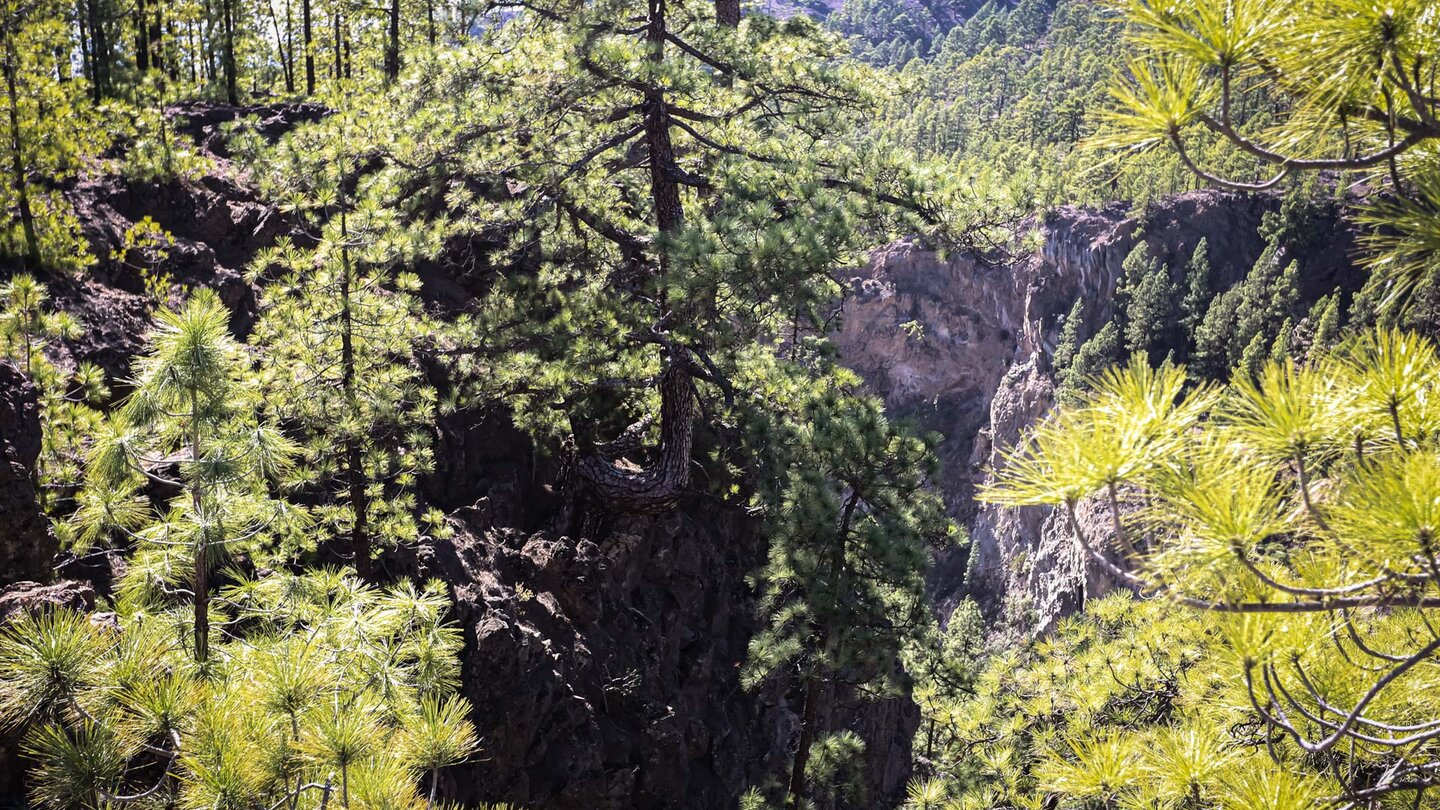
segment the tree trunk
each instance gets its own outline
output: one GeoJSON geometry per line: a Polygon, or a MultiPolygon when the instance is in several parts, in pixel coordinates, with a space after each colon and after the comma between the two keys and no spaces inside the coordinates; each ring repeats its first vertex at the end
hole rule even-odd
{"type": "Polygon", "coordinates": [[[790,778],[788,807],[801,808],[806,790],[806,773],[811,748],[814,742],[821,680],[817,674],[812,674],[806,677],[799,740],[790,778]]]}
{"type": "Polygon", "coordinates": [[[274,0],[267,0],[266,5],[272,24],[272,28],[275,34],[276,46],[280,60],[285,87],[287,93],[293,93],[295,89],[293,63],[293,53],[287,48],[285,35],[281,28],[278,14],[275,9],[274,0]]]}
{"type": "Polygon", "coordinates": [[[149,70],[150,62],[149,23],[146,4],[146,0],[136,0],[135,21],[136,53],[136,66],[141,75],[149,70]]]}
{"type": "Polygon", "coordinates": [[[149,21],[150,29],[150,34],[148,38],[150,45],[150,62],[153,69],[164,71],[168,62],[165,55],[166,42],[163,7],[162,0],[154,0],[151,4],[152,13],[149,21]]]}
{"type": "Polygon", "coordinates": [[[75,9],[76,19],[77,38],[81,59],[82,75],[94,85],[95,80],[90,41],[87,25],[87,14],[83,0],[77,0],[75,9]]]}
{"type": "MultiPolygon", "coordinates": [[[[658,463],[639,471],[621,467],[595,454],[579,459],[575,472],[606,510],[624,513],[649,513],[671,508],[687,485],[694,426],[696,393],[689,357],[681,347],[670,346],[661,378],[661,445],[658,463]]],[[[669,263],[665,240],[682,226],[684,215],[670,130],[670,119],[663,92],[654,86],[646,91],[643,109],[655,223],[660,234],[658,319],[669,314],[665,284],[669,263]]],[[[666,0],[650,0],[646,37],[652,61],[663,61],[666,36],[666,0]]]]}
{"type": "Polygon", "coordinates": [[[306,83],[306,96],[312,96],[315,92],[315,68],[313,50],[312,10],[312,0],[302,0],[302,33],[304,52],[306,83]]]}
{"type": "MultiPolygon", "coordinates": [[[[809,750],[816,737],[816,720],[821,687],[825,679],[819,674],[826,667],[825,658],[828,654],[829,628],[823,624],[816,630],[816,645],[806,683],[799,744],[792,770],[790,786],[790,798],[793,807],[800,808],[806,789],[806,769],[808,765],[809,750]]],[[[827,556],[827,579],[833,583],[837,580],[845,563],[845,548],[857,508],[861,500],[860,491],[852,489],[845,501],[835,541],[827,556]]]]}
{"type": "MultiPolygon", "coordinates": [[[[197,525],[194,570],[194,637],[196,661],[202,664],[208,660],[209,627],[208,620],[208,541],[204,529],[209,521],[203,520],[205,508],[204,491],[201,481],[197,479],[190,481],[192,508],[197,525]]],[[[189,448],[191,464],[197,468],[197,477],[201,450],[200,423],[198,396],[192,391],[190,398],[191,404],[189,431],[189,448]]]]}
{"type": "Polygon", "coordinates": [[[284,40],[288,58],[286,74],[287,94],[293,94],[295,90],[296,59],[294,51],[294,37],[293,10],[290,0],[285,0],[284,6],[285,16],[285,35],[284,40]]]}
{"type": "Polygon", "coordinates": [[[720,25],[731,28],[738,27],[741,17],[741,11],[740,0],[715,0],[714,6],[717,21],[720,25]]]}
{"type": "Polygon", "coordinates": [[[688,483],[696,395],[694,383],[684,358],[671,356],[661,377],[661,444],[658,461],[652,466],[639,470],[620,466],[596,454],[590,454],[578,460],[575,472],[594,500],[609,511],[627,514],[643,514],[663,511],[673,506],[688,483]]]}
{"type": "Polygon", "coordinates": [[[388,12],[388,32],[384,63],[385,78],[387,82],[394,82],[398,77],[400,66],[400,0],[390,0],[388,12]]]}
{"type": "MultiPolygon", "coordinates": [[[[684,219],[678,182],[675,176],[675,156],[671,138],[669,114],[662,89],[652,87],[645,92],[644,108],[646,140],[648,149],[652,199],[656,224],[663,238],[677,231],[684,219]]],[[[663,61],[666,36],[666,0],[650,0],[650,16],[646,36],[651,49],[650,58],[657,63],[663,61]]],[[[667,252],[662,248],[660,261],[662,272],[668,267],[667,252]]]]}
{"type": "Polygon", "coordinates": [[[91,47],[94,75],[92,94],[97,103],[108,94],[110,87],[110,53],[108,40],[100,8],[100,0],[88,0],[87,4],[91,41],[91,47]]]}
{"type": "Polygon", "coordinates": [[[205,6],[201,47],[205,58],[205,79],[207,83],[213,83],[219,74],[216,63],[217,54],[220,49],[216,47],[216,34],[217,16],[213,6],[214,0],[204,0],[205,6]]]}
{"type": "Polygon", "coordinates": [[[334,68],[334,78],[337,82],[344,76],[343,67],[342,28],[340,10],[337,2],[332,18],[333,26],[334,68]]]}
{"type": "MultiPolygon", "coordinates": [[[[352,433],[345,440],[347,483],[352,514],[351,547],[357,573],[363,578],[368,578],[370,571],[371,542],[368,533],[368,499],[363,467],[363,450],[359,436],[352,433]]],[[[341,306],[341,350],[342,390],[347,407],[354,407],[357,399],[355,390],[356,376],[356,365],[353,341],[353,314],[351,298],[352,280],[352,267],[348,251],[348,232],[347,217],[342,197],[340,214],[342,271],[340,288],[341,306]]]]}
{"type": "Polygon", "coordinates": [[[13,42],[7,34],[4,44],[4,70],[9,108],[9,124],[11,147],[11,170],[26,248],[26,257],[31,273],[39,270],[41,259],[34,217],[28,194],[28,186],[23,155],[24,144],[19,123],[16,56],[13,42]]]}
{"type": "Polygon", "coordinates": [[[199,65],[201,61],[201,50],[199,44],[198,26],[191,22],[186,27],[190,47],[189,72],[191,86],[199,84],[199,65]]]}
{"type": "Polygon", "coordinates": [[[427,24],[427,38],[428,44],[433,48],[436,44],[436,30],[435,19],[434,0],[427,0],[426,6],[427,24]]]}
{"type": "Polygon", "coordinates": [[[234,12],[233,5],[236,0],[222,0],[223,50],[223,67],[227,102],[232,105],[238,105],[238,85],[234,30],[234,12]]]}

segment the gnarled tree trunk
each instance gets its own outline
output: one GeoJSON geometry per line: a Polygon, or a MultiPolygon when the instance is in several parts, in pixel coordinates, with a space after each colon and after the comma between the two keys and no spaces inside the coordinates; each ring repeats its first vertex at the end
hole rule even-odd
{"type": "Polygon", "coordinates": [[[576,460],[575,475],[584,493],[603,510],[617,513],[636,514],[660,512],[673,506],[688,484],[696,401],[695,383],[684,361],[671,358],[661,378],[661,445],[657,462],[647,468],[637,468],[591,453],[576,460]]]}

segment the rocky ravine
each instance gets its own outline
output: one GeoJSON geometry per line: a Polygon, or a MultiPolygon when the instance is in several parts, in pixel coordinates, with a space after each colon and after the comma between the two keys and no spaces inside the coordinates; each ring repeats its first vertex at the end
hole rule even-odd
{"type": "MultiPolygon", "coordinates": [[[[745,578],[764,562],[765,548],[753,518],[698,496],[666,515],[617,521],[601,537],[557,536],[549,521],[557,511],[558,466],[513,427],[504,411],[475,410],[442,417],[437,427],[436,472],[423,486],[423,500],[449,512],[454,535],[384,559],[392,575],[441,579],[456,597],[454,617],[464,633],[463,691],[473,704],[484,751],[470,763],[445,770],[442,796],[464,802],[507,801],[534,810],[733,809],[740,791],[784,774],[795,741],[800,697],[774,687],[743,691],[738,680],[749,639],[761,628],[745,578]]],[[[56,305],[75,314],[86,334],[51,346],[56,363],[94,362],[105,370],[118,395],[151,322],[153,307],[138,269],[113,258],[127,231],[148,216],[176,237],[160,269],[181,286],[214,286],[233,311],[232,328],[243,337],[253,322],[259,292],[240,273],[254,252],[295,231],[280,213],[260,200],[226,161],[220,125],[241,115],[256,117],[261,132],[273,137],[324,112],[306,104],[245,108],[190,105],[169,111],[178,129],[200,143],[215,161],[216,171],[199,178],[152,184],[107,175],[87,178],[66,189],[98,262],[78,277],[46,277],[56,305]]],[[[29,476],[40,441],[34,391],[9,364],[0,365],[0,624],[15,611],[54,603],[91,611],[123,565],[122,556],[103,554],[78,561],[63,555],[54,569],[55,540],[38,510],[29,476]]],[[[919,721],[918,708],[904,697],[869,702],[841,693],[824,724],[831,730],[854,729],[871,742],[866,754],[867,807],[897,804],[910,773],[910,744],[919,721]]],[[[436,306],[453,307],[477,282],[442,263],[422,268],[426,295],[436,306]]],[[[23,764],[14,739],[0,735],[0,807],[24,804],[23,764]]]]}
{"type": "MultiPolygon", "coordinates": [[[[485,748],[481,758],[446,772],[445,794],[465,802],[508,800],[538,810],[621,810],[625,808],[732,808],[740,790],[783,772],[795,739],[797,697],[772,687],[749,693],[739,687],[739,667],[758,624],[745,577],[764,561],[764,544],[752,519],[697,497],[665,515],[619,521],[602,537],[572,539],[552,532],[558,469],[498,412],[473,411],[444,417],[437,426],[436,473],[424,486],[424,500],[449,512],[455,533],[385,561],[395,575],[440,578],[456,596],[455,618],[464,631],[463,680],[485,748]]],[[[912,244],[891,245],[858,275],[838,340],[847,356],[898,412],[945,433],[943,489],[954,514],[972,529],[973,553],[954,552],[937,566],[932,581],[944,604],[973,593],[991,611],[1042,628],[1105,585],[1087,572],[1069,539],[1045,510],[979,510],[970,497],[997,449],[1009,445],[1051,406],[1050,356],[1059,318],[1078,294],[1107,302],[1136,227],[1121,208],[1095,212],[1063,210],[1044,224],[1044,249],[1007,267],[984,267],[962,257],[946,264],[912,244]]],[[[144,185],[113,177],[89,178],[69,190],[100,263],[77,278],[47,278],[59,304],[81,318],[86,336],[54,347],[57,362],[96,361],[120,387],[152,313],[138,271],[108,257],[134,223],[149,215],[178,238],[163,268],[182,283],[216,286],[235,313],[236,331],[248,331],[258,293],[239,273],[253,253],[292,228],[224,166],[218,126],[241,112],[258,116],[267,135],[323,113],[311,107],[224,108],[193,106],[173,111],[181,128],[212,151],[222,170],[197,180],[144,185]]],[[[45,602],[91,607],[124,562],[111,554],[94,561],[62,561],[62,575],[85,581],[46,583],[54,544],[26,488],[38,438],[33,396],[11,368],[0,365],[0,574],[27,581],[0,591],[0,614],[45,602]]],[[[1239,279],[1261,248],[1254,226],[1271,202],[1197,193],[1161,205],[1145,235],[1166,256],[1187,256],[1200,236],[1209,236],[1219,275],[1239,279]]],[[[868,806],[889,806],[905,788],[918,709],[906,698],[864,702],[839,694],[828,729],[856,729],[871,743],[866,755],[868,806]]],[[[426,268],[426,293],[448,306],[475,281],[442,267],[426,268]]],[[[0,806],[24,794],[12,741],[0,740],[0,806]]]]}
{"type": "MultiPolygon", "coordinates": [[[[1082,338],[1088,338],[1113,315],[1112,302],[1124,259],[1140,240],[1178,276],[1201,238],[1208,239],[1214,289],[1223,289],[1243,278],[1265,247],[1258,230],[1264,212],[1278,208],[1278,199],[1202,191],[1175,196],[1137,215],[1118,203],[1097,211],[1067,207],[1025,227],[1040,230],[1041,248],[1004,266],[987,266],[963,255],[942,263],[934,252],[905,241],[880,250],[854,279],[837,339],[844,357],[885,399],[891,411],[941,434],[942,489],[951,514],[970,530],[971,547],[946,554],[932,572],[932,585],[943,612],[968,595],[1003,627],[1025,633],[1043,632],[1112,585],[1106,577],[1084,559],[1073,535],[1053,508],[1012,509],[982,506],[973,493],[1009,449],[1052,408],[1054,387],[1051,360],[1063,319],[1078,297],[1089,301],[1082,338]]],[[[1302,298],[1311,302],[1339,284],[1354,287],[1361,281],[1347,257],[1354,238],[1347,223],[1332,217],[1317,225],[1327,234],[1308,252],[1283,257],[1298,259],[1304,272],[1302,298]]],[[[1088,535],[1104,539],[1110,531],[1095,505],[1082,505],[1081,518],[1088,535]]]]}

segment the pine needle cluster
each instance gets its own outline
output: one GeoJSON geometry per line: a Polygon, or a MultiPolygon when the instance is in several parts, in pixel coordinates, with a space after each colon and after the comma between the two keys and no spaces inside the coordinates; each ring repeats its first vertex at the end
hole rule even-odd
{"type": "Polygon", "coordinates": [[[63,609],[25,614],[0,632],[0,723],[23,733],[26,754],[35,761],[31,797],[40,807],[57,808],[117,806],[211,808],[303,807],[416,808],[434,804],[438,770],[471,757],[478,745],[466,700],[457,696],[459,632],[444,621],[449,596],[437,585],[375,589],[342,570],[318,570],[239,581],[221,590],[222,636],[205,667],[197,665],[184,641],[185,617],[142,597],[121,599],[115,625],[106,627],[81,613],[63,609]]]}

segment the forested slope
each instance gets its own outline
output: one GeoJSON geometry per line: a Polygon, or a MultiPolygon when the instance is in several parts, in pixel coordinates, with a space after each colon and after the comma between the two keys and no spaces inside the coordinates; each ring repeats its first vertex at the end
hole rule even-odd
{"type": "Polygon", "coordinates": [[[1274,2],[861,2],[742,6],[730,0],[391,0],[374,7],[337,0],[0,0],[4,74],[0,257],[0,803],[51,808],[820,808],[1389,808],[1433,805],[1435,631],[1436,279],[1437,18],[1430,3],[1274,2]]]}

